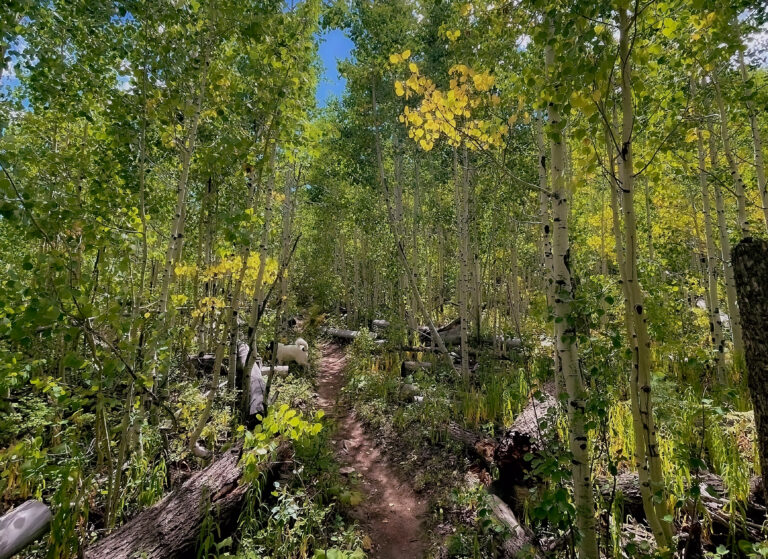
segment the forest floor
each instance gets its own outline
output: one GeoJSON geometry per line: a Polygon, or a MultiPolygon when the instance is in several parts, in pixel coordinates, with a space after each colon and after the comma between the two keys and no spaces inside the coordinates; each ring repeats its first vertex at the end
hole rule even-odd
{"type": "Polygon", "coordinates": [[[332,439],[335,455],[357,490],[362,493],[363,499],[352,511],[351,515],[358,521],[371,539],[372,548],[369,557],[380,559],[408,558],[418,559],[424,556],[427,546],[423,525],[427,510],[426,500],[419,496],[386,457],[381,449],[365,431],[362,424],[355,416],[354,410],[340,401],[341,390],[345,383],[346,354],[343,348],[335,344],[326,343],[321,348],[322,356],[318,366],[318,393],[320,406],[334,423],[336,428],[332,439]]]}

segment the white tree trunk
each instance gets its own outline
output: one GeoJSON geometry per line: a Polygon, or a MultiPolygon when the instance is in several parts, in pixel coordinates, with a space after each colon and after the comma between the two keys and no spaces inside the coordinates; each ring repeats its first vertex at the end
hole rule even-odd
{"type": "Polygon", "coordinates": [[[715,96],[717,103],[720,117],[721,135],[725,156],[728,163],[737,200],[738,218],[738,224],[742,239],[750,236],[750,226],[746,210],[745,185],[738,166],[738,163],[731,147],[728,123],[728,115],[721,90],[716,74],[711,75],[715,91],[715,96]]]}
{"type": "Polygon", "coordinates": [[[726,382],[724,363],[724,346],[717,288],[717,255],[712,224],[708,181],[706,174],[706,157],[703,138],[701,131],[697,129],[697,139],[699,174],[699,182],[702,194],[702,205],[703,209],[706,241],[708,292],[708,309],[710,320],[710,334],[714,355],[717,379],[722,384],[726,382]]]}
{"type": "MultiPolygon", "coordinates": [[[[567,410],[569,421],[569,447],[571,452],[572,474],[576,520],[580,536],[579,559],[596,559],[598,555],[595,520],[595,510],[589,458],[589,444],[585,423],[586,394],[579,366],[577,337],[572,314],[573,291],[569,263],[570,242],[568,225],[570,198],[570,189],[566,184],[564,172],[566,145],[564,136],[565,124],[556,106],[551,101],[548,107],[549,124],[552,128],[551,149],[551,179],[554,229],[552,238],[555,322],[555,342],[561,376],[568,396],[567,410]]],[[[552,45],[548,43],[546,50],[547,76],[552,70],[554,51],[552,45]]]]}
{"type": "MultiPolygon", "coordinates": [[[[762,140],[757,118],[757,112],[751,99],[752,93],[751,87],[747,86],[746,95],[747,99],[745,103],[748,111],[753,140],[754,158],[758,188],[760,194],[766,228],[768,229],[768,184],[766,177],[765,165],[762,140]]],[[[741,49],[739,52],[739,61],[742,78],[746,85],[749,78],[744,58],[744,53],[741,49]]]]}
{"type": "Polygon", "coordinates": [[[672,535],[670,524],[664,520],[666,516],[665,490],[658,447],[651,393],[651,342],[647,327],[647,317],[644,297],[638,278],[637,231],[634,197],[635,180],[633,162],[632,136],[634,123],[634,107],[632,97],[630,42],[631,23],[625,8],[619,8],[621,82],[621,97],[622,117],[620,155],[620,178],[624,214],[627,288],[626,292],[633,318],[634,351],[633,356],[633,372],[630,385],[637,463],[646,518],[660,547],[670,547],[672,535]],[[663,498],[655,500],[654,495],[660,492],[663,498]]]}
{"type": "Polygon", "coordinates": [[[196,145],[198,126],[207,87],[209,59],[206,52],[202,67],[198,94],[192,119],[184,139],[180,147],[180,156],[181,170],[176,184],[177,200],[166,257],[160,301],[160,312],[165,314],[167,310],[171,281],[174,271],[175,260],[182,250],[186,210],[186,203],[188,192],[188,181],[191,164],[196,145]]]}
{"type": "MultiPolygon", "coordinates": [[[[744,348],[741,324],[741,317],[737,297],[734,274],[731,258],[731,243],[728,231],[725,210],[724,199],[719,181],[713,181],[717,218],[721,249],[727,300],[733,340],[734,362],[738,364],[742,362],[744,354],[744,348]]],[[[712,128],[710,126],[710,155],[712,170],[717,169],[718,165],[717,147],[712,128]]]]}

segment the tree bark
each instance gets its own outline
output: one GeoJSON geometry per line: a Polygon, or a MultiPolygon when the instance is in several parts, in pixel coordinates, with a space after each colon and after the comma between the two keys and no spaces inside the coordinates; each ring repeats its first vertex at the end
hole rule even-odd
{"type": "MultiPolygon", "coordinates": [[[[720,182],[715,180],[713,184],[720,241],[728,306],[728,311],[730,319],[733,341],[734,362],[739,366],[744,359],[744,347],[741,323],[741,314],[737,299],[733,267],[731,259],[731,244],[727,226],[724,202],[720,182]]],[[[717,169],[718,163],[716,141],[712,129],[710,125],[710,158],[713,171],[717,169]]]]}
{"type": "MultiPolygon", "coordinates": [[[[736,286],[742,314],[744,329],[745,354],[749,386],[753,403],[764,491],[768,491],[768,242],[758,239],[748,238],[743,240],[735,247],[733,252],[736,286]]],[[[768,492],[765,501],[768,502],[768,492]]]]}
{"type": "Polygon", "coordinates": [[[702,200],[704,219],[707,254],[708,311],[710,322],[710,335],[714,356],[717,380],[721,385],[726,383],[724,363],[724,346],[717,288],[717,257],[712,224],[709,188],[706,173],[706,157],[702,132],[697,128],[697,141],[699,172],[699,182],[702,194],[702,200]]]}
{"type": "MultiPolygon", "coordinates": [[[[566,183],[564,171],[566,160],[565,121],[554,102],[548,104],[549,123],[552,131],[551,144],[551,174],[553,217],[553,270],[554,292],[555,334],[556,353],[562,380],[568,396],[567,411],[569,422],[569,447],[571,454],[574,500],[577,527],[581,538],[578,552],[580,559],[593,559],[598,557],[598,552],[595,523],[595,508],[592,490],[588,441],[585,413],[586,393],[579,365],[578,339],[572,317],[573,288],[570,267],[569,211],[571,190],[566,183]]],[[[551,42],[546,47],[545,55],[546,75],[551,76],[555,53],[551,42]]],[[[550,35],[554,26],[550,20],[550,35]]]]}
{"type": "MultiPolygon", "coordinates": [[[[151,507],[141,512],[132,520],[110,535],[84,551],[86,559],[131,559],[138,556],[147,559],[180,559],[193,556],[204,520],[208,514],[212,514],[223,534],[234,527],[249,486],[239,483],[242,471],[238,464],[242,452],[239,446],[226,452],[207,468],[196,473],[179,488],[151,507]]],[[[269,470],[286,455],[288,447],[284,446],[278,450],[278,462],[264,464],[269,470]]]]}
{"type": "Polygon", "coordinates": [[[737,205],[738,225],[742,239],[750,235],[750,224],[747,215],[746,208],[745,185],[730,143],[730,134],[728,126],[728,116],[718,78],[714,72],[711,76],[715,92],[715,97],[719,111],[721,130],[721,138],[726,159],[728,163],[737,199],[737,205]]]}
{"type": "Polygon", "coordinates": [[[766,177],[765,164],[763,152],[763,145],[757,118],[757,112],[751,99],[753,92],[752,88],[747,85],[749,78],[746,65],[744,59],[744,51],[739,49],[739,63],[742,79],[746,86],[746,90],[745,95],[746,99],[745,103],[749,116],[752,135],[753,139],[754,159],[756,174],[758,188],[763,209],[764,218],[766,227],[768,230],[768,183],[766,177]]]}
{"type": "Polygon", "coordinates": [[[634,342],[633,363],[633,372],[630,384],[636,451],[636,462],[640,479],[646,516],[655,538],[660,547],[670,547],[672,538],[671,527],[663,518],[667,515],[664,494],[664,484],[658,447],[651,393],[651,341],[648,332],[645,302],[638,276],[637,231],[634,197],[635,179],[633,163],[633,149],[634,105],[632,97],[632,72],[630,46],[632,23],[625,7],[618,10],[618,20],[620,35],[619,47],[621,70],[621,97],[622,117],[620,155],[620,180],[624,213],[627,287],[626,291],[632,316],[634,342]],[[655,498],[659,492],[661,499],[655,498]]]}
{"type": "Polygon", "coordinates": [[[9,559],[18,553],[48,530],[52,517],[49,507],[39,501],[33,500],[28,500],[4,515],[0,519],[0,559],[9,559]]]}

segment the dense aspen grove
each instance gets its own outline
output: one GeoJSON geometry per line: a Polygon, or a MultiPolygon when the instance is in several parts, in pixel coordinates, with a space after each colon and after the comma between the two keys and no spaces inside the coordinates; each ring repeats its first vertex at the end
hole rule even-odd
{"type": "Polygon", "coordinates": [[[117,559],[189,557],[354,559],[375,558],[758,558],[768,556],[768,198],[764,138],[768,137],[768,4],[745,0],[5,0],[0,3],[0,521],[0,557],[117,559]],[[343,33],[354,46],[337,61],[345,91],[319,103],[316,91],[324,73],[318,46],[329,33],[343,33]]]}

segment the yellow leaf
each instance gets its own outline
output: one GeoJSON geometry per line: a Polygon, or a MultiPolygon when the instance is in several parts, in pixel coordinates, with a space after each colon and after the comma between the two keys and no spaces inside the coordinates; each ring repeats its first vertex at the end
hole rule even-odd
{"type": "Polygon", "coordinates": [[[409,65],[409,69],[413,74],[418,73],[418,68],[416,64],[412,62],[409,65]]]}
{"type": "Polygon", "coordinates": [[[402,56],[399,54],[392,54],[389,56],[389,60],[391,64],[396,64],[402,61],[402,56]]]}
{"type": "Polygon", "coordinates": [[[411,49],[407,49],[401,53],[400,56],[402,60],[406,60],[410,57],[411,53],[411,49]]]}

